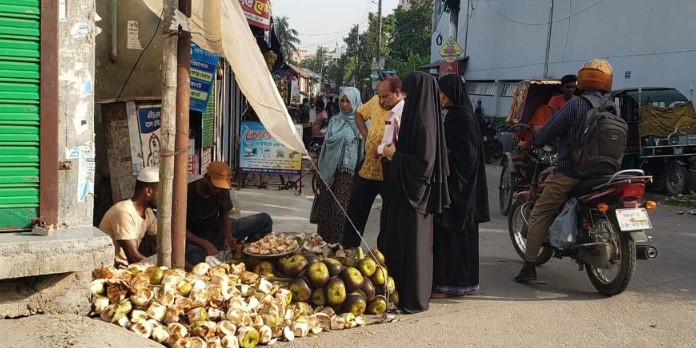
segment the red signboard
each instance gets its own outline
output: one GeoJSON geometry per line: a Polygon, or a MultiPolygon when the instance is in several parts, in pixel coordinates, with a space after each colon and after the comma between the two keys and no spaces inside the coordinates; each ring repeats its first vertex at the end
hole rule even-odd
{"type": "Polygon", "coordinates": [[[270,30],[270,0],[239,0],[242,8],[249,24],[266,30],[270,30]]]}
{"type": "Polygon", "coordinates": [[[454,74],[458,75],[458,62],[444,62],[440,64],[438,71],[438,76],[441,77],[450,74],[454,74]]]}

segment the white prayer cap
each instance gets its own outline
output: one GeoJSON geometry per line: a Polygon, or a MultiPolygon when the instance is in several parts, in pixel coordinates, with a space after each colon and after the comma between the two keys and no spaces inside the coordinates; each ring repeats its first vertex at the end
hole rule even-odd
{"type": "Polygon", "coordinates": [[[159,181],[159,168],[157,167],[146,167],[141,170],[136,179],[138,181],[146,183],[158,183],[159,181]]]}

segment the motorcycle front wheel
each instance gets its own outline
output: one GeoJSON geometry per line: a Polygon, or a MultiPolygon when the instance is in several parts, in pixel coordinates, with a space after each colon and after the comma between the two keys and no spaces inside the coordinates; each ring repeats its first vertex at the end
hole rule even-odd
{"type": "Polygon", "coordinates": [[[610,266],[607,268],[598,268],[586,263],[586,272],[591,282],[597,291],[607,296],[613,296],[622,293],[627,288],[631,281],[635,272],[636,262],[636,252],[635,243],[629,239],[626,233],[621,233],[617,224],[609,219],[605,218],[596,220],[592,226],[592,233],[590,237],[592,242],[604,242],[612,244],[612,251],[610,255],[610,266]]]}
{"type": "MultiPolygon", "coordinates": [[[[527,229],[533,207],[533,203],[529,202],[525,203],[515,201],[512,205],[508,214],[508,223],[509,235],[514,248],[519,257],[524,260],[526,256],[527,229]]],[[[537,256],[535,264],[537,266],[543,265],[550,260],[553,255],[554,251],[551,247],[546,246],[542,246],[537,256]]]]}

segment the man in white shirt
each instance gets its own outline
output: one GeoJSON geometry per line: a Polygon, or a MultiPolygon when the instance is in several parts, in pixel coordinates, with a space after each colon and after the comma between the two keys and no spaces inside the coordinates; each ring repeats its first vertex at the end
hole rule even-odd
{"type": "Polygon", "coordinates": [[[386,146],[396,143],[398,139],[398,132],[400,124],[400,121],[405,101],[402,98],[389,112],[384,127],[384,134],[383,138],[381,142],[378,146],[375,151],[375,156],[380,157],[384,155],[383,151],[386,146]]]}
{"type": "Polygon", "coordinates": [[[106,233],[112,238],[115,249],[115,266],[124,267],[131,263],[135,263],[143,260],[150,255],[143,255],[139,249],[142,241],[146,235],[152,239],[154,246],[156,242],[157,222],[153,209],[157,208],[159,173],[159,168],[145,167],[138,175],[136,179],[135,191],[132,198],[114,204],[106,213],[100,222],[99,229],[106,233]]]}
{"type": "MultiPolygon", "coordinates": [[[[393,143],[395,132],[398,126],[403,108],[405,94],[401,89],[401,80],[396,77],[389,77],[379,83],[377,94],[367,103],[362,105],[358,110],[355,117],[356,122],[366,143],[366,150],[365,159],[355,181],[347,207],[347,215],[353,221],[355,228],[347,220],[344,226],[344,237],[341,243],[344,248],[357,248],[360,244],[360,238],[364,233],[365,226],[371,209],[377,194],[382,194],[383,182],[381,156],[381,149],[387,144],[393,143]],[[368,118],[371,123],[369,131],[366,127],[365,122],[368,118]],[[392,126],[389,130],[384,127],[388,124],[392,126]],[[356,234],[355,229],[361,234],[356,234]]],[[[380,221],[380,232],[382,229],[382,221],[380,221]]],[[[382,205],[382,212],[387,212],[382,205]]]]}

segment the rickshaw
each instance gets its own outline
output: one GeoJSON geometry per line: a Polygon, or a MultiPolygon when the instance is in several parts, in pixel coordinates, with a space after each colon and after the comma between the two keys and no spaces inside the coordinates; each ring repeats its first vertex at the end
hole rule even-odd
{"type": "MultiPolygon", "coordinates": [[[[560,92],[561,81],[553,79],[529,79],[519,82],[513,93],[512,100],[505,122],[510,125],[510,131],[513,136],[513,144],[511,152],[506,152],[501,159],[501,170],[499,190],[499,200],[501,213],[506,216],[510,209],[513,197],[518,192],[530,184],[531,180],[528,168],[528,152],[537,150],[517,150],[517,145],[521,139],[531,136],[533,128],[528,124],[538,107],[547,104],[551,97],[560,92]]],[[[553,156],[544,159],[551,164],[554,160],[553,156]]]]}

